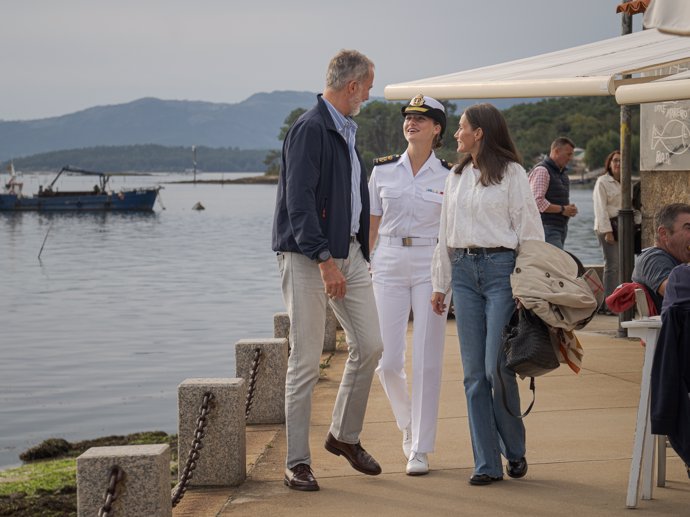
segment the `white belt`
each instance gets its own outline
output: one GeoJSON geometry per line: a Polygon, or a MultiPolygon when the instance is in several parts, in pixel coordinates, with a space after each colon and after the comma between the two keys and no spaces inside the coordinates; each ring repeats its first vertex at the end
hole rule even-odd
{"type": "Polygon", "coordinates": [[[410,246],[435,246],[439,242],[437,238],[408,237],[395,237],[380,235],[378,238],[381,243],[394,246],[401,246],[405,247],[410,246]]]}

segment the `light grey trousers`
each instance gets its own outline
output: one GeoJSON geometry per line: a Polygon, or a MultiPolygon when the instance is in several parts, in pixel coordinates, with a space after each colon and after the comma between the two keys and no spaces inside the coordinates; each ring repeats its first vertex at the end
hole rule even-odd
{"type": "MultiPolygon", "coordinates": [[[[612,244],[608,244],[605,239],[605,233],[600,233],[595,231],[604,255],[604,263],[603,280],[605,291],[605,297],[608,297],[620,283],[619,278],[619,244],[617,241],[612,244]]],[[[604,301],[604,306],[606,305],[604,301]]]]}
{"type": "Polygon", "coordinates": [[[318,265],[300,253],[279,253],[278,260],[282,281],[282,293],[290,319],[290,341],[291,351],[288,363],[285,400],[287,447],[286,467],[291,468],[301,463],[310,464],[309,431],[313,389],[319,377],[319,366],[325,331],[326,304],[330,303],[345,332],[349,352],[334,407],[330,431],[337,440],[353,444],[359,441],[374,372],[382,353],[383,348],[371,279],[359,243],[351,242],[348,259],[334,259],[346,279],[346,296],[339,300],[329,300],[325,292],[318,265]]]}

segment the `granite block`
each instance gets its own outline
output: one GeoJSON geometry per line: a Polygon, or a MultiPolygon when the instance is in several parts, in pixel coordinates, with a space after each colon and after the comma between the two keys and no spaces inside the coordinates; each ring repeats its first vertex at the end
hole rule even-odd
{"type": "Polygon", "coordinates": [[[261,356],[256,375],[256,381],[253,400],[249,417],[247,421],[248,424],[270,424],[285,423],[285,381],[287,369],[288,351],[288,340],[284,338],[265,338],[263,339],[246,339],[240,340],[235,344],[236,370],[236,377],[245,378],[249,390],[251,368],[257,348],[261,350],[261,356]]]}
{"type": "Polygon", "coordinates": [[[112,466],[117,465],[124,471],[124,478],[117,484],[116,497],[112,507],[112,515],[125,515],[129,517],[172,517],[170,473],[170,447],[166,444],[159,445],[145,445],[94,447],[89,449],[77,458],[77,491],[78,517],[91,517],[96,515],[104,503],[112,466]]]}
{"type": "Polygon", "coordinates": [[[198,417],[205,392],[210,392],[215,396],[211,402],[205,436],[202,441],[203,447],[189,486],[237,486],[246,479],[246,461],[245,414],[246,382],[240,378],[196,378],[186,380],[178,386],[178,409],[179,413],[178,432],[179,470],[182,473],[195,437],[198,417]]]}

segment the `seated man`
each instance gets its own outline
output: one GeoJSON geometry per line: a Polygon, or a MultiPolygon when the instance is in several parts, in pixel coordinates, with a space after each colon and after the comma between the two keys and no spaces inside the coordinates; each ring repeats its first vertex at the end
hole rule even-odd
{"type": "Polygon", "coordinates": [[[637,258],[631,277],[632,281],[645,285],[654,302],[658,315],[661,311],[662,303],[669,275],[674,268],[682,263],[690,262],[690,205],[682,203],[674,203],[662,207],[655,216],[655,245],[643,250],[637,258]]]}

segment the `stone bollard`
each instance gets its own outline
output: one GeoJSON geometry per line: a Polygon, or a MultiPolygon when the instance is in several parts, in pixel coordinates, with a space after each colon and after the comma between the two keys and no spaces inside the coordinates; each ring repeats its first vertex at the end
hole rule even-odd
{"type": "Polygon", "coordinates": [[[327,352],[331,352],[336,350],[336,333],[339,323],[330,305],[327,308],[325,326],[325,330],[323,351],[327,352]]]}
{"type": "MultiPolygon", "coordinates": [[[[323,351],[327,352],[336,351],[336,333],[339,326],[339,323],[331,307],[328,304],[326,315],[323,351]]],[[[289,338],[290,326],[289,313],[283,312],[274,314],[274,338],[289,338]]]]}
{"type": "Polygon", "coordinates": [[[289,315],[287,312],[274,313],[274,338],[284,338],[289,339],[290,326],[290,322],[289,315]]]}
{"type": "Polygon", "coordinates": [[[170,474],[170,447],[166,444],[148,445],[92,447],[77,458],[77,495],[78,517],[94,517],[104,505],[106,491],[109,485],[111,468],[117,464],[124,472],[124,477],[116,486],[116,498],[112,505],[112,515],[134,517],[172,517],[170,474]]]}
{"type": "Polygon", "coordinates": [[[214,396],[210,408],[205,436],[202,441],[203,447],[189,486],[237,486],[246,479],[246,451],[244,410],[246,395],[246,382],[239,378],[194,378],[185,380],[178,386],[178,452],[179,472],[182,473],[195,437],[198,416],[205,393],[210,391],[214,396]]]}
{"type": "Polygon", "coordinates": [[[285,422],[285,382],[287,369],[288,347],[288,340],[284,338],[267,338],[265,339],[246,339],[240,340],[235,344],[236,376],[244,378],[249,389],[251,382],[250,375],[257,347],[261,350],[259,365],[256,374],[256,381],[251,409],[247,424],[273,424],[285,422]]]}

